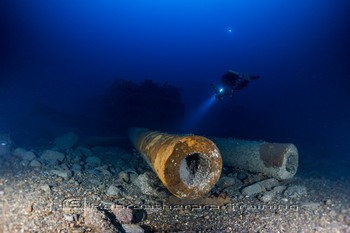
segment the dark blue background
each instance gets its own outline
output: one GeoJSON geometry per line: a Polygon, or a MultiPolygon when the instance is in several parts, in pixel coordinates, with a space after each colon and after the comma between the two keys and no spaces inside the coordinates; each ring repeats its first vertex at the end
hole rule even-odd
{"type": "Polygon", "coordinates": [[[192,132],[213,136],[227,136],[246,139],[296,143],[299,148],[312,148],[316,156],[349,158],[350,120],[349,88],[350,80],[350,28],[349,5],[347,0],[244,0],[198,0],[188,1],[182,0],[108,0],[104,1],[90,0],[59,1],[55,0],[0,0],[1,34],[0,131],[16,134],[20,141],[47,127],[65,128],[37,118],[30,112],[36,102],[45,103],[58,111],[71,114],[78,113],[94,97],[104,93],[107,87],[117,78],[141,81],[147,78],[155,80],[160,84],[167,82],[182,88],[188,116],[186,120],[212,95],[210,84],[219,82],[221,75],[230,69],[257,74],[262,77],[232,98],[220,103],[216,102],[187,129],[192,132]]]}

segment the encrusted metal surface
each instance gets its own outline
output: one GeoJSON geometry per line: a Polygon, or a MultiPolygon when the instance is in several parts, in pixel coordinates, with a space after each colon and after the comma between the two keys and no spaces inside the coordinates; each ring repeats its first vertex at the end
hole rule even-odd
{"type": "Polygon", "coordinates": [[[146,129],[134,128],[129,131],[129,137],[136,148],[142,155],[152,168],[167,189],[174,195],[180,198],[193,199],[199,198],[209,192],[216,183],[221,175],[222,165],[222,161],[220,153],[215,144],[210,140],[201,136],[191,135],[172,135],[165,133],[154,131],[150,131],[146,129]]]}

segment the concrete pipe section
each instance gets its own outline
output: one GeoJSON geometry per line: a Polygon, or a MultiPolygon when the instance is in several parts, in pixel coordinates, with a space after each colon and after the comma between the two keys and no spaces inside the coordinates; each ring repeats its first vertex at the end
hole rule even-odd
{"type": "Polygon", "coordinates": [[[231,166],[240,169],[244,169],[253,172],[262,173],[279,180],[283,180],[291,178],[296,174],[298,167],[298,151],[295,145],[286,143],[287,144],[277,143],[270,143],[262,141],[249,141],[232,139],[216,138],[210,138],[218,147],[221,153],[224,165],[231,166]]]}
{"type": "Polygon", "coordinates": [[[172,135],[156,131],[152,131],[142,128],[133,128],[129,130],[129,139],[158,176],[166,188],[174,195],[179,198],[188,199],[196,199],[206,194],[211,190],[218,180],[221,174],[222,166],[222,161],[220,153],[216,145],[210,140],[201,136],[191,135],[172,135]]]}

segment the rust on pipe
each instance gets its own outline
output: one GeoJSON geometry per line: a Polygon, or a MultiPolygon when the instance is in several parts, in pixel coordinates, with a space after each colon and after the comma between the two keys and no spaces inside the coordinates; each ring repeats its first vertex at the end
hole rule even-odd
{"type": "Polygon", "coordinates": [[[208,193],[216,183],[221,175],[222,165],[222,161],[220,153],[215,144],[210,140],[204,137],[193,135],[173,135],[156,131],[152,131],[142,128],[133,128],[129,130],[129,139],[158,176],[166,188],[175,196],[179,198],[190,199],[196,199],[208,193]]]}

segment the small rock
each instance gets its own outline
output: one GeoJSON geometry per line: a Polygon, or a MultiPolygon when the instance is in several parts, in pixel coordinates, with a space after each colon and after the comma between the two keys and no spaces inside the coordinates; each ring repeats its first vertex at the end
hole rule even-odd
{"type": "Polygon", "coordinates": [[[93,179],[95,178],[87,180],[92,184],[98,186],[102,185],[101,184],[101,180],[99,179],[93,179]]]}
{"type": "Polygon", "coordinates": [[[242,181],[246,179],[248,176],[246,173],[242,172],[238,172],[237,174],[237,178],[242,181]]]}
{"type": "Polygon", "coordinates": [[[112,205],[111,208],[112,211],[119,223],[125,223],[129,224],[131,223],[133,218],[132,209],[128,208],[123,207],[125,206],[119,205],[112,205]]]}
{"type": "Polygon", "coordinates": [[[222,177],[219,181],[217,185],[218,185],[219,189],[223,190],[224,189],[228,187],[229,187],[233,186],[238,188],[242,186],[242,182],[238,179],[234,177],[222,177]]]}
{"type": "Polygon", "coordinates": [[[61,162],[64,160],[65,156],[63,153],[57,151],[51,150],[46,150],[42,153],[41,157],[43,160],[48,161],[48,162],[57,160],[61,162]]]}
{"type": "Polygon", "coordinates": [[[327,205],[331,205],[332,203],[331,199],[328,199],[324,201],[324,204],[327,205]]]}
{"type": "Polygon", "coordinates": [[[29,165],[30,161],[26,160],[22,160],[21,162],[20,160],[20,164],[24,167],[25,167],[29,165]]]}
{"type": "Polygon", "coordinates": [[[106,193],[107,196],[114,196],[118,197],[122,196],[123,191],[116,187],[117,186],[111,185],[110,185],[106,193]]]}
{"type": "Polygon", "coordinates": [[[157,191],[158,181],[158,180],[155,174],[151,172],[146,172],[142,174],[141,174],[134,180],[134,184],[138,187],[139,187],[142,193],[148,195],[158,197],[165,197],[166,195],[165,193],[157,191]]]}
{"type": "Polygon", "coordinates": [[[137,173],[127,173],[129,174],[130,182],[132,182],[132,183],[137,179],[138,175],[137,173]]]}
{"type": "Polygon", "coordinates": [[[91,157],[93,153],[92,152],[91,150],[85,147],[80,146],[75,150],[81,152],[84,156],[89,157],[91,157]]]}
{"type": "Polygon", "coordinates": [[[22,148],[17,148],[13,151],[13,155],[18,157],[22,159],[23,160],[32,160],[36,158],[35,154],[31,151],[28,151],[22,148]]]}
{"type": "Polygon", "coordinates": [[[46,192],[50,192],[51,190],[50,186],[47,184],[43,184],[45,185],[41,185],[40,188],[42,190],[46,192]]]}
{"type": "Polygon", "coordinates": [[[70,222],[76,221],[74,219],[74,216],[69,214],[65,214],[64,216],[64,220],[70,222]]]}
{"type": "Polygon", "coordinates": [[[64,163],[60,165],[60,169],[63,170],[69,170],[69,168],[67,164],[64,163]]]}
{"type": "Polygon", "coordinates": [[[118,178],[126,183],[128,183],[130,181],[130,177],[129,174],[123,171],[121,171],[120,173],[119,171],[118,178]]]}
{"type": "Polygon", "coordinates": [[[121,224],[122,227],[125,233],[144,233],[144,229],[139,226],[140,225],[132,224],[121,224]]]}
{"type": "Polygon", "coordinates": [[[105,169],[104,169],[102,170],[101,171],[102,175],[105,176],[112,176],[112,173],[105,169]]]}
{"type": "Polygon", "coordinates": [[[86,232],[84,228],[76,228],[75,226],[74,230],[73,228],[71,232],[74,233],[85,233],[86,232]]]}
{"type": "Polygon", "coordinates": [[[99,167],[101,168],[96,168],[96,170],[100,171],[100,173],[104,176],[112,176],[112,173],[105,168],[103,167],[99,167]]]}
{"type": "Polygon", "coordinates": [[[321,203],[313,202],[303,202],[305,203],[301,203],[301,207],[307,209],[315,210],[315,209],[319,208],[320,204],[321,203]]]}
{"type": "Polygon", "coordinates": [[[265,202],[265,203],[270,201],[275,198],[278,193],[282,193],[286,188],[286,186],[278,186],[274,187],[271,191],[267,191],[267,192],[261,194],[258,198],[260,201],[265,202]]]}
{"type": "Polygon", "coordinates": [[[51,170],[51,174],[52,173],[60,177],[61,177],[66,180],[70,179],[73,175],[73,173],[69,170],[51,170]]]}
{"type": "Polygon", "coordinates": [[[350,215],[346,215],[344,218],[344,222],[348,225],[350,226],[350,215]]]}
{"type": "Polygon", "coordinates": [[[71,168],[71,170],[76,171],[81,171],[82,170],[82,166],[78,164],[73,164],[71,168]]]}
{"type": "Polygon", "coordinates": [[[276,195],[276,193],[272,191],[269,191],[262,194],[262,195],[258,197],[259,200],[265,203],[268,202],[270,202],[276,195]]]}
{"type": "Polygon", "coordinates": [[[286,186],[280,185],[282,186],[277,186],[272,189],[272,191],[276,192],[277,193],[282,193],[286,188],[286,186]]]}
{"type": "Polygon", "coordinates": [[[248,186],[242,189],[241,193],[244,195],[248,195],[249,196],[257,194],[263,192],[272,188],[273,187],[278,185],[279,183],[276,179],[272,178],[264,180],[263,180],[248,186]]]}
{"type": "Polygon", "coordinates": [[[30,167],[37,168],[41,167],[42,165],[39,161],[35,160],[32,160],[29,164],[30,167]]]}
{"type": "Polygon", "coordinates": [[[337,215],[336,211],[332,210],[329,212],[329,215],[331,218],[335,218],[337,215]]]}
{"type": "Polygon", "coordinates": [[[33,204],[30,205],[25,208],[25,212],[28,214],[32,212],[33,210],[33,204]]]}
{"type": "Polygon", "coordinates": [[[85,226],[86,225],[91,228],[96,232],[112,233],[119,232],[117,228],[114,226],[106,215],[104,211],[99,211],[98,209],[94,208],[84,208],[84,212],[83,214],[85,226]]]}
{"type": "Polygon", "coordinates": [[[337,217],[337,221],[341,223],[344,222],[344,215],[340,213],[337,217]]]}
{"type": "Polygon", "coordinates": [[[307,194],[307,190],[305,186],[299,185],[293,185],[289,187],[284,191],[284,195],[287,197],[292,198],[297,198],[303,196],[307,194]]]}
{"type": "Polygon", "coordinates": [[[102,162],[100,158],[95,156],[89,156],[91,157],[87,157],[86,161],[87,165],[91,167],[95,167],[100,166],[102,162]]]}
{"type": "Polygon", "coordinates": [[[54,140],[54,144],[60,149],[62,150],[66,150],[71,148],[77,144],[79,140],[78,136],[76,135],[72,132],[61,135],[54,140]]]}

